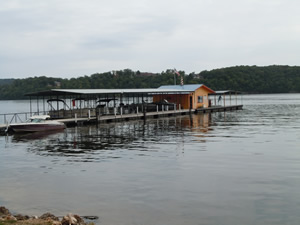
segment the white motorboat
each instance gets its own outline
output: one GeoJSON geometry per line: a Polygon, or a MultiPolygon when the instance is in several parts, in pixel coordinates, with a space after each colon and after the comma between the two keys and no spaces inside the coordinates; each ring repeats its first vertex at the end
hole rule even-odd
{"type": "Polygon", "coordinates": [[[65,129],[65,124],[57,121],[50,120],[50,116],[48,115],[38,115],[30,117],[30,119],[23,123],[18,123],[10,124],[10,129],[11,129],[15,132],[34,132],[43,131],[58,130],[65,129]]]}

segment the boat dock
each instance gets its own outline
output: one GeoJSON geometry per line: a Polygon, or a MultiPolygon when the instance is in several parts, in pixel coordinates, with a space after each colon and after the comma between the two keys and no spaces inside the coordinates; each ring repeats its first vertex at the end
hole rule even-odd
{"type": "MultiPolygon", "coordinates": [[[[211,113],[218,112],[222,112],[239,110],[243,110],[243,105],[235,105],[233,106],[225,106],[227,107],[218,106],[196,109],[190,109],[172,110],[153,112],[146,112],[138,113],[111,115],[101,115],[90,117],[78,117],[76,116],[73,118],[55,119],[55,120],[63,123],[67,126],[73,126],[85,124],[108,123],[113,122],[117,122],[133,120],[137,120],[151,118],[168,117],[173,116],[193,114],[211,113]]],[[[5,131],[9,125],[7,124],[0,124],[0,133],[5,135],[5,131]]]]}
{"type": "Polygon", "coordinates": [[[219,107],[215,107],[205,108],[194,110],[195,109],[187,110],[188,109],[182,110],[176,110],[162,111],[156,112],[138,113],[134,114],[114,115],[105,115],[96,117],[84,118],[76,118],[62,119],[58,119],[57,121],[65,123],[67,125],[85,124],[88,123],[103,123],[116,122],[134,120],[152,118],[167,117],[181,115],[194,114],[203,113],[222,112],[240,110],[243,108],[243,105],[234,105],[236,106],[219,107]]]}
{"type": "Polygon", "coordinates": [[[5,131],[11,123],[25,122],[30,116],[37,115],[49,115],[51,119],[65,123],[68,126],[91,123],[101,123],[163,117],[189,114],[196,113],[205,113],[222,112],[243,109],[241,93],[236,91],[226,90],[228,91],[215,91],[202,84],[190,84],[188,85],[170,85],[149,89],[55,89],[26,94],[29,98],[30,112],[24,113],[18,113],[2,114],[4,121],[0,127],[0,131],[5,131]],[[32,111],[36,102],[36,112],[32,111]],[[237,100],[240,95],[240,102],[237,100]]]}

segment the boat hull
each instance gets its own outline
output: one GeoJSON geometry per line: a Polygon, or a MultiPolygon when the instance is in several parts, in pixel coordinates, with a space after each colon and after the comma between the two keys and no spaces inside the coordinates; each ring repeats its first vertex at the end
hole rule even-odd
{"type": "Polygon", "coordinates": [[[34,132],[45,131],[60,130],[65,129],[65,125],[63,124],[13,124],[9,127],[15,132],[34,132]]]}

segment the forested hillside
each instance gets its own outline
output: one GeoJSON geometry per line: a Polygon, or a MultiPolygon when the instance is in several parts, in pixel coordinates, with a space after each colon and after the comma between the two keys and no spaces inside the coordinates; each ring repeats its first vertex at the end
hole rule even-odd
{"type": "Polygon", "coordinates": [[[3,85],[11,84],[12,83],[14,79],[0,79],[0,86],[3,85]]]}
{"type": "MultiPolygon", "coordinates": [[[[229,90],[227,89],[238,90],[247,93],[287,93],[300,92],[300,67],[280,66],[269,66],[265,67],[249,66],[236,66],[197,73],[185,74],[185,71],[179,71],[184,78],[184,83],[187,84],[197,83],[206,85],[214,90],[229,90]]],[[[124,70],[91,75],[77,78],[66,79],[58,78],[49,78],[44,76],[38,77],[34,77],[23,79],[0,80],[0,99],[19,99],[24,98],[24,94],[32,92],[57,88],[110,88],[156,88],[162,85],[174,84],[174,74],[173,70],[167,70],[161,73],[156,74],[148,73],[142,73],[138,71],[133,71],[129,69],[124,70]]],[[[180,84],[180,79],[176,74],[177,84],[180,84]]]]}
{"type": "Polygon", "coordinates": [[[203,78],[202,81],[208,86],[215,90],[224,90],[228,89],[239,90],[248,93],[287,93],[300,92],[300,67],[280,66],[256,67],[258,66],[238,66],[208,71],[204,71],[200,73],[203,78]]]}

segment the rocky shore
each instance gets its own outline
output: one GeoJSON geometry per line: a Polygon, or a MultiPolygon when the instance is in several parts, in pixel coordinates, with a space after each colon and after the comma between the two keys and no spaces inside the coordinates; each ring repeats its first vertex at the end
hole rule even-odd
{"type": "Polygon", "coordinates": [[[8,209],[3,206],[0,206],[0,225],[13,225],[11,224],[20,225],[94,225],[94,222],[88,222],[88,223],[83,219],[90,220],[94,220],[98,219],[97,217],[93,216],[79,217],[81,216],[75,214],[71,214],[71,213],[67,215],[62,217],[62,219],[60,219],[54,215],[50,213],[45,213],[42,215],[38,217],[39,216],[31,216],[19,214],[12,214],[8,209]]]}

